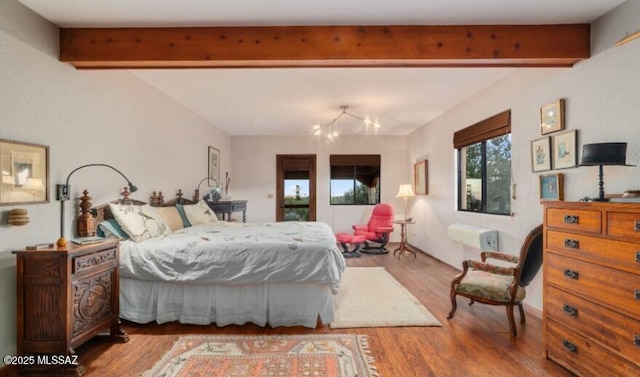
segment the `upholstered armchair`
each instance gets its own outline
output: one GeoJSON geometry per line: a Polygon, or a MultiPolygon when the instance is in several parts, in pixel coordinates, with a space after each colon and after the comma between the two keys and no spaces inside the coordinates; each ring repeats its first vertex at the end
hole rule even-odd
{"type": "Polygon", "coordinates": [[[496,252],[482,251],[481,256],[482,261],[464,260],[462,266],[462,272],[452,280],[450,296],[452,304],[452,308],[447,318],[452,319],[457,309],[456,296],[460,295],[470,299],[470,305],[477,301],[485,304],[506,306],[506,310],[510,328],[511,338],[517,335],[513,311],[514,306],[518,306],[522,325],[526,320],[522,304],[526,294],[526,288],[540,269],[542,262],[542,225],[539,225],[528,234],[521,248],[519,256],[496,252]],[[503,261],[502,265],[496,265],[487,262],[488,258],[503,261]]]}
{"type": "Polygon", "coordinates": [[[355,236],[361,235],[365,237],[364,248],[360,250],[361,253],[370,254],[385,254],[389,252],[385,247],[389,240],[389,235],[394,229],[393,221],[394,217],[393,207],[389,204],[383,203],[374,206],[372,213],[368,222],[366,225],[353,225],[354,233],[355,236]],[[373,242],[379,244],[379,246],[373,246],[368,243],[373,242]]]}

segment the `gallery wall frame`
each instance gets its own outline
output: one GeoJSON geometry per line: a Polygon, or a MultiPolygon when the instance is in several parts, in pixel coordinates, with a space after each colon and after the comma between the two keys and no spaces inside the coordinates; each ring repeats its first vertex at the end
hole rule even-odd
{"type": "Polygon", "coordinates": [[[49,181],[49,147],[44,145],[0,139],[0,171],[1,175],[0,188],[0,206],[22,204],[35,204],[48,203],[50,198],[49,181]]]}
{"type": "Polygon", "coordinates": [[[548,134],[554,132],[560,131],[565,129],[565,100],[561,98],[540,108],[540,114],[541,134],[548,134]]]}
{"type": "Polygon", "coordinates": [[[552,160],[551,151],[551,138],[547,136],[542,138],[531,141],[531,157],[532,171],[535,172],[546,171],[551,170],[551,164],[552,160]]]}
{"type": "Polygon", "coordinates": [[[540,200],[544,201],[557,200],[564,200],[564,190],[563,173],[556,173],[554,174],[543,174],[539,176],[539,190],[540,200]]]}
{"type": "Polygon", "coordinates": [[[428,195],[428,160],[424,160],[418,162],[414,164],[414,191],[416,195],[428,195]]]}
{"type": "Polygon", "coordinates": [[[569,130],[552,135],[552,169],[562,169],[576,167],[578,162],[577,147],[577,130],[569,130]]]}

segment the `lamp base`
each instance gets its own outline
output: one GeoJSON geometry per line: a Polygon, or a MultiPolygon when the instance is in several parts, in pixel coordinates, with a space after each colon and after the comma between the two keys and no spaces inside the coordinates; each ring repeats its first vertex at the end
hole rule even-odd
{"type": "Polygon", "coordinates": [[[67,243],[67,241],[64,237],[60,237],[57,241],[56,244],[59,248],[63,248],[66,247],[67,243]]]}
{"type": "Polygon", "coordinates": [[[609,200],[609,198],[592,198],[591,201],[596,202],[608,202],[609,200]]]}

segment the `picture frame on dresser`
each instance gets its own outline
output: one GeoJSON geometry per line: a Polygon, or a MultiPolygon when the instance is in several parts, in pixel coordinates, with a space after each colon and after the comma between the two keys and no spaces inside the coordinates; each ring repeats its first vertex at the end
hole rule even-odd
{"type": "Polygon", "coordinates": [[[545,201],[549,201],[553,200],[560,201],[564,200],[563,179],[563,173],[556,173],[554,174],[544,174],[539,176],[539,192],[540,200],[545,201]]]}

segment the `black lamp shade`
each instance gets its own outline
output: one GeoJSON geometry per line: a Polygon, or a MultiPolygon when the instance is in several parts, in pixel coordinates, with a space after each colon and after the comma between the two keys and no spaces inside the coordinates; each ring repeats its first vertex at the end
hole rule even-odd
{"type": "Polygon", "coordinates": [[[583,145],[582,157],[580,165],[586,166],[609,165],[626,165],[626,155],[627,143],[619,142],[612,142],[608,143],[601,143],[587,144],[583,145]]]}

